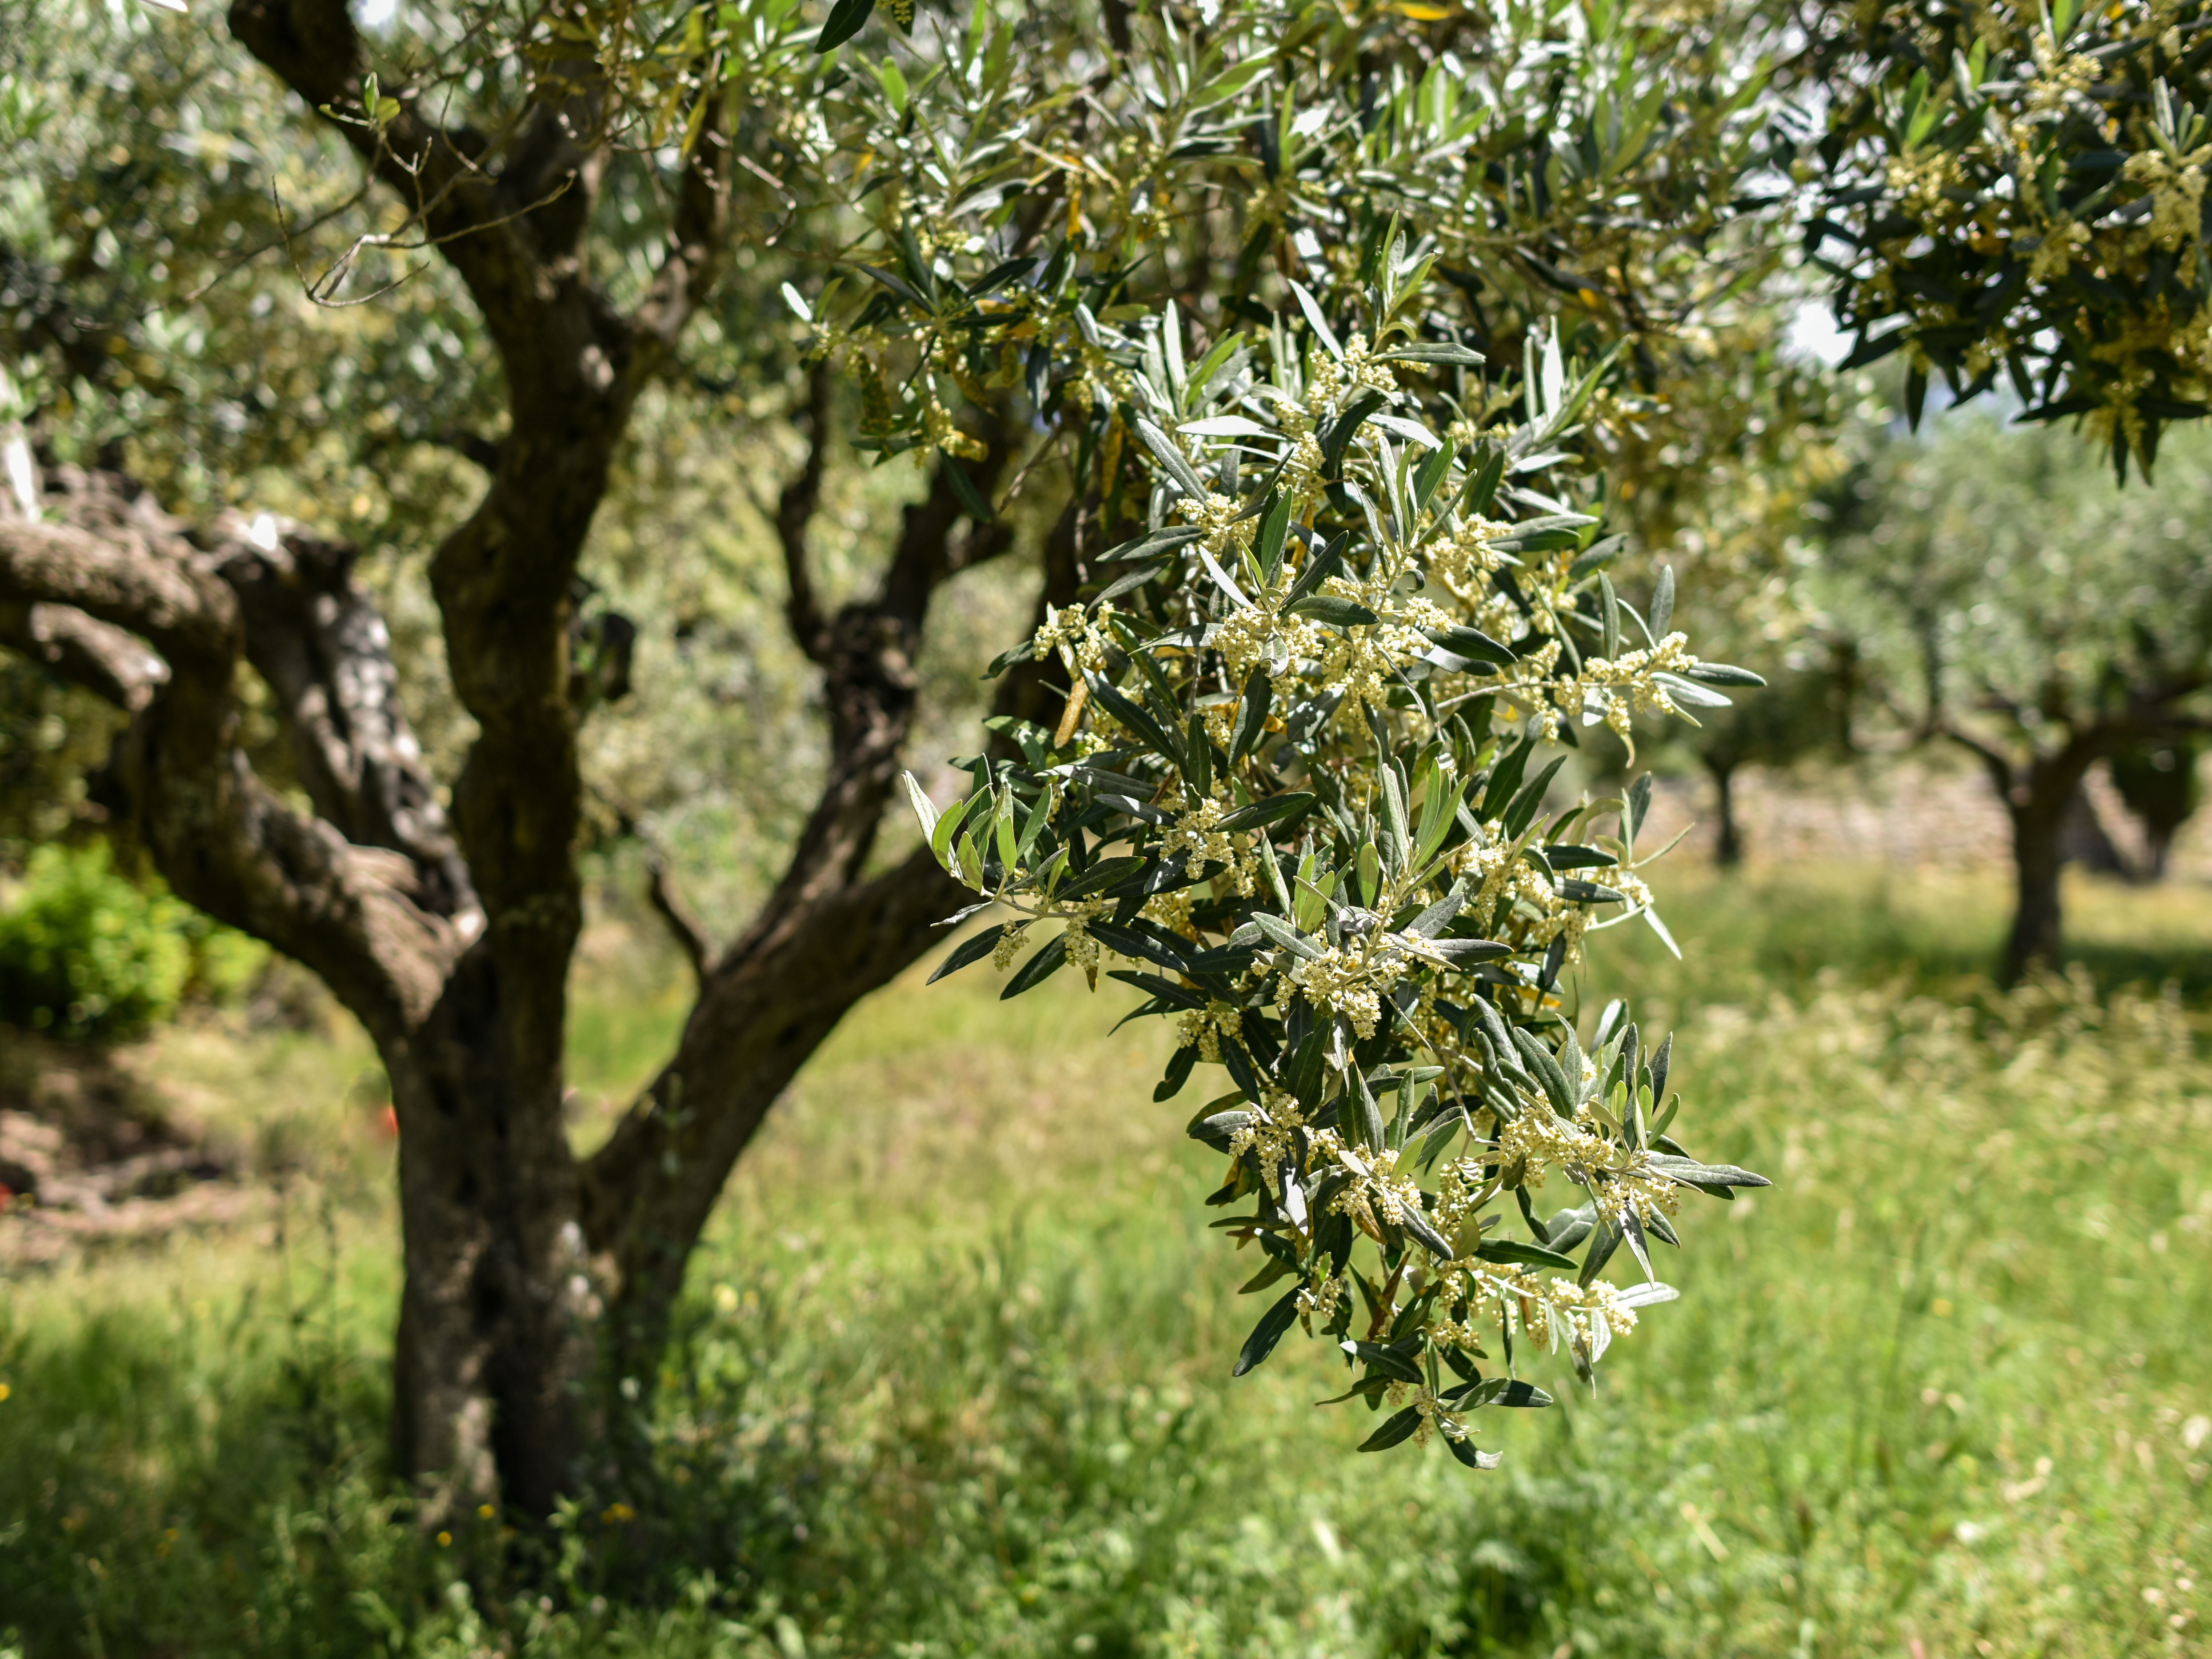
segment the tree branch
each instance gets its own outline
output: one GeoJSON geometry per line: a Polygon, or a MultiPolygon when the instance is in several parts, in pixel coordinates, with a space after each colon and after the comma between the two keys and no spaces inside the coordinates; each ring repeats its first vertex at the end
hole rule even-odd
{"type": "Polygon", "coordinates": [[[714,957],[711,939],[706,928],[676,890],[666,860],[657,848],[648,848],[647,860],[648,877],[647,896],[651,906],[662,919],[686,958],[696,982],[705,982],[714,957]]]}
{"type": "Polygon", "coordinates": [[[1929,729],[1966,749],[1982,761],[2001,799],[2011,804],[2014,795],[2016,770],[2010,758],[1996,747],[1938,718],[1931,720],[1929,729]]]}
{"type": "Polygon", "coordinates": [[[356,550],[350,545],[319,538],[300,525],[265,519],[249,525],[234,518],[222,527],[223,551],[218,568],[239,599],[245,622],[246,655],[275,696],[288,721],[302,782],[318,813],[356,846],[383,848],[405,855],[414,869],[413,898],[430,913],[453,918],[476,910],[475,893],[400,702],[388,628],[369,599],[350,577],[356,550]]]}
{"type": "Polygon", "coordinates": [[[240,642],[240,621],[231,592],[211,571],[182,556],[159,557],[125,509],[100,534],[71,522],[0,520],[0,603],[62,605],[135,633],[149,641],[173,668],[210,669],[232,661],[240,642]]]}
{"type": "MultiPolygon", "coordinates": [[[[64,470],[49,477],[42,503],[49,522],[0,521],[0,599],[26,609],[26,626],[52,606],[76,638],[113,656],[119,629],[161,647],[167,675],[138,665],[114,688],[143,698],[111,764],[143,841],[171,886],[189,902],[289,954],[317,973],[373,1032],[392,1037],[432,1008],[466,939],[450,924],[415,902],[411,866],[390,852],[350,844],[334,825],[294,812],[254,775],[237,744],[234,674],[246,644],[245,609],[217,570],[226,557],[195,548],[178,525],[114,477],[64,470]]],[[[116,678],[111,662],[91,674],[116,678]]]]}
{"type": "Polygon", "coordinates": [[[67,606],[46,604],[0,603],[0,645],[11,647],[131,714],[143,708],[168,677],[168,666],[128,631],[67,606]]]}
{"type": "Polygon", "coordinates": [[[620,1264],[612,1339],[628,1364],[657,1355],[689,1249],[721,1192],[732,1166],[791,1079],[854,1004],[889,981],[943,936],[934,926],[965,894],[923,848],[880,877],[824,893],[805,915],[765,936],[756,934],[725,957],[708,979],[674,1057],[584,1170],[583,1215],[587,1242],[620,1264]]]}
{"type": "Polygon", "coordinates": [[[810,368],[807,397],[801,413],[808,447],[800,472],[786,485],[777,499],[775,521],[789,584],[786,613],[793,637],[808,659],[818,664],[827,661],[829,644],[828,625],[821,612],[811,580],[806,547],[807,532],[818,506],[829,438],[830,373],[827,361],[818,361],[810,368]]]}

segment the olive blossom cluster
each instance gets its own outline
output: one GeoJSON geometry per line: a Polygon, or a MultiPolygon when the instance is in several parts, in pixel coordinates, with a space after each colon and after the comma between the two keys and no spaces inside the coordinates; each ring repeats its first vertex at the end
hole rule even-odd
{"type": "Polygon", "coordinates": [[[1556,799],[1559,773],[1580,729],[1686,714],[1756,677],[1699,659],[1670,625],[1671,576],[1640,611],[1609,580],[1620,541],[1580,509],[1569,447],[1606,365],[1571,380],[1555,341],[1526,364],[1523,420],[1498,420],[1455,399],[1474,354],[1418,331],[1428,254],[1394,228],[1366,252],[1364,287],[1334,315],[1294,283],[1295,315],[1199,343],[1172,304],[1116,327],[1080,310],[1081,331],[1127,390],[1113,419],[1145,463],[1140,531],[1094,565],[1103,575],[1084,605],[1058,609],[999,663],[1056,659],[1068,689],[1058,724],[1004,723],[1021,757],[973,760],[974,791],[941,815],[909,777],[913,803],[938,859],[989,906],[1013,914],[952,951],[939,973],[1028,950],[1003,994],[1022,994],[1072,961],[1139,991],[1137,1014],[1173,1018],[1179,1041],[1154,1097],[1170,1098],[1207,1068],[1190,1135],[1226,1156],[1219,1225],[1260,1261],[1246,1291],[1273,1292],[1235,1367],[1251,1370],[1295,1324],[1336,1343],[1353,1375],[1346,1399],[1388,1413],[1363,1449],[1439,1437],[1462,1463],[1495,1466],[1473,1439],[1480,1407],[1549,1403],[1517,1370],[1531,1347],[1566,1353],[1583,1377],[1644,1308],[1676,1295],[1655,1273],[1654,1243],[1674,1244],[1680,1193],[1766,1184],[1746,1170],[1698,1162],[1674,1138],[1668,1042],[1650,1043],[1617,1000],[1587,1030],[1565,987],[1594,932],[1643,916],[1664,936],[1645,879],[1648,775],[1618,798],[1556,799]],[[1642,1281],[1620,1289],[1600,1276],[1624,1243],[1642,1281]]]}

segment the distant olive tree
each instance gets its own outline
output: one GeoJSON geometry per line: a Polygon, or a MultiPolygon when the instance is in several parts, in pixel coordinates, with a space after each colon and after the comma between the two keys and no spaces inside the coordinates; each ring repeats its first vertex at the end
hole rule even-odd
{"type": "Polygon", "coordinates": [[[2158,463],[2155,488],[2122,489],[2068,434],[2005,426],[1969,410],[1949,414],[1929,439],[1882,444],[1860,484],[1856,523],[1826,550],[1821,592],[1857,629],[1901,730],[1954,744],[1980,762],[2009,817],[2017,904],[2002,962],[2007,980],[2057,960],[2063,942],[2060,888],[2066,821],[2093,764],[2151,745],[2191,744],[2212,720],[2212,450],[2196,433],[2170,440],[2158,463]]]}

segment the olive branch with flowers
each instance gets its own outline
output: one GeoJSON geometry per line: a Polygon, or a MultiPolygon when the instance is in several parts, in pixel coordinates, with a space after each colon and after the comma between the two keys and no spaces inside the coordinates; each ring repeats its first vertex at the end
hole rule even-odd
{"type": "Polygon", "coordinates": [[[1000,721],[1021,757],[975,757],[967,798],[940,813],[909,774],[908,793],[937,860],[978,896],[959,916],[1011,912],[954,949],[936,977],[988,957],[1004,969],[1039,935],[1002,993],[1018,996],[1071,963],[1139,991],[1135,1016],[1175,1016],[1180,1037],[1154,1098],[1180,1094],[1202,1064],[1225,1073],[1188,1131],[1229,1158],[1216,1224],[1262,1259],[1245,1291],[1276,1291],[1241,1350],[1239,1376],[1266,1360],[1293,1324],[1335,1341],[1354,1376],[1343,1400],[1391,1409],[1361,1449],[1439,1437],[1462,1463],[1495,1466],[1473,1439],[1478,1409],[1550,1403],[1518,1370],[1530,1346],[1567,1356],[1584,1379],[1642,1310],[1676,1297],[1656,1274],[1654,1243],[1675,1244],[1680,1194],[1768,1184],[1747,1170],[1698,1160],[1676,1139],[1670,1041],[1650,1044],[1622,1001],[1607,1003],[1585,1041],[1562,986],[1593,933],[1642,917],[1672,946],[1647,885],[1648,773],[1619,797],[1552,803],[1577,729],[1689,714],[1758,677],[1696,657],[1671,623],[1671,572],[1640,611],[1610,580],[1620,540],[1579,509],[1570,442],[1607,364],[1569,380],[1555,337],[1524,364],[1525,419],[1499,422],[1455,403],[1439,377],[1480,359],[1416,327],[1430,255],[1395,225],[1370,252],[1371,281],[1334,323],[1313,293],[1291,283],[1298,315],[1190,355],[1174,304],[1115,327],[1075,307],[1088,353],[1113,374],[1119,422],[1143,451],[1146,527],[1097,562],[1111,577],[993,665],[1058,657],[1069,684],[1058,726],[1000,721]],[[1624,1244],[1643,1279],[1623,1288],[1601,1276],[1624,1244]],[[1556,1176],[1574,1200],[1541,1215],[1535,1192],[1556,1176]]]}

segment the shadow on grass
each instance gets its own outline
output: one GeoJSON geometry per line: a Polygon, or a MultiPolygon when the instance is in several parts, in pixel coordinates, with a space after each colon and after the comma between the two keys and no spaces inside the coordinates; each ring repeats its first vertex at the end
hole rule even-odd
{"type": "Polygon", "coordinates": [[[2212,944],[2195,948],[2168,947],[2153,951],[2117,944],[2090,943],[2069,948],[2065,961],[2086,970],[2100,992],[2108,994],[2125,987],[2161,988],[2172,983],[2185,999],[2201,999],[2212,991],[2212,944]]]}
{"type": "MultiPolygon", "coordinates": [[[[1828,866],[1801,869],[1768,867],[1726,876],[1709,871],[1669,871],[1660,888],[1663,912],[1690,964],[1675,963],[1653,933],[1636,924],[1601,934],[1595,945],[1595,981],[1607,981],[1617,964],[1637,995],[1661,997],[1686,1008],[1720,1002],[1754,1004],[1776,993],[1800,999],[1825,981],[1903,986],[1915,992],[1964,1000],[1993,984],[2009,921],[2009,872],[2002,870],[1943,872],[1828,866]]],[[[2083,969],[2103,996],[2131,986],[2157,991],[2171,983],[2187,999],[2212,993],[2212,890],[2177,883],[2146,887],[2069,872],[2065,887],[2066,968],[2083,969]]]]}

